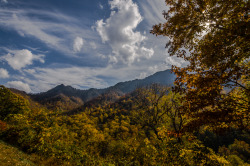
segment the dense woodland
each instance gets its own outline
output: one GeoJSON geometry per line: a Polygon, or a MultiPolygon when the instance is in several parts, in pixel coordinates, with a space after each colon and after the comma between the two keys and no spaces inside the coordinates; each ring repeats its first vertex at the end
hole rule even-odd
{"type": "Polygon", "coordinates": [[[78,108],[78,112],[70,113],[50,110],[30,100],[28,96],[22,96],[12,92],[5,87],[1,87],[1,139],[8,143],[18,147],[25,153],[38,155],[34,161],[39,165],[134,165],[229,165],[240,165],[249,163],[249,157],[250,153],[248,144],[250,139],[248,131],[232,127],[228,130],[222,133],[217,133],[209,126],[203,125],[199,130],[192,132],[185,132],[184,128],[188,124],[190,120],[188,116],[180,113],[179,109],[183,103],[181,95],[173,92],[168,88],[155,84],[148,87],[138,89],[134,92],[121,98],[117,101],[113,103],[108,103],[106,98],[102,97],[96,99],[90,102],[87,106],[78,108]]]}
{"type": "Polygon", "coordinates": [[[49,108],[32,100],[27,94],[11,90],[1,85],[0,90],[0,139],[9,145],[16,147],[30,156],[34,156],[31,160],[34,165],[191,165],[230,165],[234,166],[241,165],[250,165],[250,137],[249,132],[250,88],[249,72],[250,74],[249,50],[250,46],[249,39],[249,1],[241,0],[234,1],[204,0],[195,0],[191,1],[183,0],[165,0],[170,9],[162,13],[167,22],[153,26],[152,34],[165,36],[170,39],[166,46],[172,56],[179,56],[189,62],[188,67],[180,68],[173,66],[172,70],[177,76],[174,87],[168,87],[156,84],[139,88],[132,92],[121,97],[111,93],[104,94],[76,108],[62,102],[58,109],[49,108]]]}

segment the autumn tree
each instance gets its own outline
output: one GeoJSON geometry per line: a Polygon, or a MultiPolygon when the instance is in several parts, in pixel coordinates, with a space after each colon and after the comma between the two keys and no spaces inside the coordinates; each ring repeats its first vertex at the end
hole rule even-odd
{"type": "Polygon", "coordinates": [[[141,124],[143,128],[147,127],[153,130],[158,139],[162,139],[159,133],[162,127],[167,128],[169,134],[176,136],[178,138],[178,142],[181,142],[180,135],[183,126],[184,120],[181,110],[179,108],[182,103],[179,99],[180,99],[180,95],[172,92],[171,88],[162,86],[158,84],[153,84],[147,87],[136,89],[136,99],[134,100],[138,107],[138,111],[137,119],[141,124]]]}
{"type": "Polygon", "coordinates": [[[29,110],[26,100],[21,96],[13,93],[8,89],[1,85],[0,86],[0,120],[6,120],[11,116],[12,116],[16,114],[20,114],[26,111],[30,111],[29,110]]]}
{"type": "Polygon", "coordinates": [[[249,13],[250,5],[249,1],[242,0],[166,0],[166,5],[170,8],[166,11],[163,11],[163,15],[167,22],[152,26],[151,34],[167,36],[170,40],[166,45],[168,49],[170,56],[177,56],[189,62],[187,66],[182,68],[174,66],[172,68],[177,76],[175,90],[184,94],[185,102],[182,108],[192,119],[186,129],[193,129],[202,125],[207,124],[215,127],[226,128],[233,126],[243,128],[248,128],[250,104],[249,99],[250,94],[249,79],[250,68],[249,55],[250,42],[249,41],[249,13]]]}

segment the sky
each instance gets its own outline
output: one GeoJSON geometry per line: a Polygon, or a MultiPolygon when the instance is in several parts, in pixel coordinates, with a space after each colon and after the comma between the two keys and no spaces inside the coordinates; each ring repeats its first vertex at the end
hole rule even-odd
{"type": "Polygon", "coordinates": [[[9,87],[25,91],[28,93],[37,93],[46,91],[60,84],[70,85],[78,89],[101,88],[105,88],[114,85],[119,82],[137,79],[141,79],[153,74],[158,71],[170,69],[172,65],[181,66],[185,64],[182,60],[175,57],[170,57],[165,48],[168,38],[150,34],[153,25],[165,22],[161,12],[168,9],[163,0],[57,0],[0,0],[0,84],[9,87]]]}

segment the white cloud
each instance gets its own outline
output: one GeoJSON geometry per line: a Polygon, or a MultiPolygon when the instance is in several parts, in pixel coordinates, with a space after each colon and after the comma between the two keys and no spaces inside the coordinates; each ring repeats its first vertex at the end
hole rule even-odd
{"type": "Polygon", "coordinates": [[[51,88],[59,84],[71,85],[72,86],[79,89],[86,88],[105,88],[113,85],[119,82],[124,81],[132,80],[140,77],[140,73],[144,72],[148,75],[152,74],[152,72],[148,70],[148,66],[144,66],[134,65],[135,66],[117,68],[112,65],[105,67],[76,67],[74,66],[62,68],[60,67],[52,68],[33,68],[32,70],[28,69],[23,70],[26,75],[25,77],[18,75],[15,76],[15,79],[25,82],[29,84],[33,92],[37,92],[46,91],[51,88]]]}
{"type": "Polygon", "coordinates": [[[84,40],[80,37],[76,37],[74,41],[73,48],[74,52],[80,52],[83,46],[84,42],[84,40]]]}
{"type": "Polygon", "coordinates": [[[40,61],[42,63],[46,62],[44,60],[45,55],[39,54],[40,55],[32,54],[32,52],[26,49],[22,49],[24,50],[9,50],[9,53],[6,55],[1,57],[0,60],[4,60],[8,62],[8,63],[13,69],[18,70],[19,70],[26,67],[28,65],[34,64],[33,63],[33,61],[40,61]]]}
{"type": "Polygon", "coordinates": [[[5,3],[9,3],[8,2],[7,0],[1,0],[1,2],[5,3]]]}
{"type": "Polygon", "coordinates": [[[109,55],[109,63],[114,64],[118,62],[118,59],[114,56],[109,55]]]}
{"type": "Polygon", "coordinates": [[[9,78],[9,75],[7,70],[2,68],[0,68],[0,78],[9,78]]]}
{"type": "Polygon", "coordinates": [[[142,72],[141,74],[140,72],[139,79],[144,79],[147,75],[147,73],[146,72],[142,72]]]}
{"type": "Polygon", "coordinates": [[[25,72],[29,74],[35,74],[36,70],[34,69],[24,69],[25,72]]]}
{"type": "Polygon", "coordinates": [[[104,21],[103,19],[96,21],[96,29],[101,37],[103,43],[107,43],[111,46],[113,55],[111,55],[115,57],[111,57],[111,61],[114,62],[114,59],[118,60],[121,62],[130,64],[137,60],[141,58],[150,58],[154,54],[154,50],[151,48],[149,49],[142,46],[142,42],[146,40],[146,36],[142,35],[139,31],[135,31],[135,30],[139,24],[143,19],[140,13],[137,5],[131,0],[113,0],[109,2],[111,9],[111,14],[109,18],[104,21]]]}
{"type": "Polygon", "coordinates": [[[105,7],[100,3],[99,5],[100,9],[103,9],[105,7]]]}
{"type": "Polygon", "coordinates": [[[75,87],[77,88],[86,87],[90,87],[101,88],[106,87],[109,85],[102,79],[97,77],[101,70],[91,68],[83,67],[69,67],[65,68],[36,68],[35,71],[27,71],[25,70],[31,77],[31,79],[24,78],[20,77],[17,77],[17,79],[23,80],[30,84],[32,88],[33,92],[39,92],[48,90],[48,89],[60,84],[70,85],[75,87]]]}
{"type": "Polygon", "coordinates": [[[89,43],[92,48],[94,49],[98,48],[97,47],[95,42],[91,42],[89,43]]]}
{"type": "Polygon", "coordinates": [[[182,58],[179,58],[175,56],[170,56],[166,57],[165,61],[167,64],[172,65],[179,67],[184,67],[188,65],[189,63],[182,58]]]}
{"type": "Polygon", "coordinates": [[[142,7],[143,14],[145,19],[151,28],[153,25],[165,22],[166,21],[163,16],[162,13],[163,10],[168,10],[168,7],[166,5],[164,0],[144,0],[142,1],[138,1],[140,6],[142,7]]]}
{"type": "Polygon", "coordinates": [[[105,59],[107,57],[105,55],[98,53],[96,56],[100,58],[105,59]]]}
{"type": "Polygon", "coordinates": [[[21,81],[9,81],[11,82],[7,82],[6,86],[10,88],[13,88],[24,91],[28,93],[32,92],[31,91],[31,90],[28,84],[24,83],[21,81]]]}
{"type": "Polygon", "coordinates": [[[97,34],[89,28],[86,28],[86,26],[81,24],[83,22],[89,22],[88,18],[81,18],[81,21],[74,17],[68,16],[62,13],[57,12],[53,11],[53,12],[43,10],[23,9],[15,9],[7,8],[9,9],[0,8],[0,27],[4,27],[17,32],[20,36],[25,37],[31,37],[37,39],[45,44],[49,47],[53,49],[61,52],[65,55],[74,56],[72,48],[72,43],[68,42],[77,36],[85,36],[85,39],[90,40],[95,40],[99,39],[98,34],[97,34]],[[50,19],[43,19],[48,18],[50,19]]]}
{"type": "Polygon", "coordinates": [[[56,45],[62,40],[58,37],[54,35],[49,34],[45,29],[45,25],[40,21],[31,20],[30,18],[25,16],[27,14],[23,12],[15,12],[12,14],[12,18],[10,18],[10,20],[5,22],[7,26],[10,26],[15,28],[21,36],[25,36],[26,35],[35,37],[44,42],[47,44],[54,46],[58,46],[56,45]]]}

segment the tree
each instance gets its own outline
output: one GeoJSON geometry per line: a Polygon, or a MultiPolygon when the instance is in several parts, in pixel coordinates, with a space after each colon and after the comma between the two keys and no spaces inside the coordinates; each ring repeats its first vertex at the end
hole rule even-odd
{"type": "Polygon", "coordinates": [[[21,96],[13,93],[8,89],[1,85],[0,86],[0,120],[2,120],[6,121],[12,116],[16,114],[22,114],[23,112],[30,111],[30,110],[28,107],[27,101],[21,96]]]}
{"type": "Polygon", "coordinates": [[[250,94],[249,77],[250,70],[249,53],[250,44],[249,39],[249,1],[244,0],[166,0],[166,5],[169,6],[169,11],[162,11],[166,22],[158,25],[154,25],[151,33],[168,37],[169,41],[166,45],[169,49],[170,57],[175,55],[184,59],[189,62],[188,66],[181,68],[175,66],[171,67],[177,76],[175,90],[184,94],[185,102],[182,108],[193,120],[187,125],[187,129],[192,129],[207,124],[221,128],[226,128],[233,125],[242,128],[248,128],[249,117],[248,112],[250,109],[250,103],[249,98],[250,94]],[[228,92],[223,93],[224,89],[228,92]],[[240,93],[242,95],[235,95],[240,93]]]}
{"type": "Polygon", "coordinates": [[[158,139],[162,140],[162,139],[159,133],[160,128],[168,126],[168,133],[172,133],[177,138],[178,142],[181,142],[180,135],[185,120],[180,109],[179,108],[182,103],[179,99],[181,95],[171,92],[171,88],[162,86],[158,84],[153,84],[147,87],[136,89],[136,99],[134,100],[137,104],[138,107],[137,112],[138,112],[137,119],[141,124],[143,128],[147,127],[151,129],[157,137],[158,139]]]}

